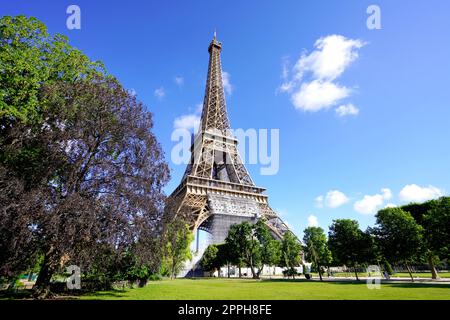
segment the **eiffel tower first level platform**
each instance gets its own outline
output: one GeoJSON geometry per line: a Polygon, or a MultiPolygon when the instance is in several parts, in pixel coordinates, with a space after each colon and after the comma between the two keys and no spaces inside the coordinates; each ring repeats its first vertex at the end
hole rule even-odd
{"type": "Polygon", "coordinates": [[[193,232],[197,230],[204,230],[212,235],[212,243],[223,243],[231,225],[247,221],[254,223],[259,219],[264,219],[274,237],[280,239],[290,229],[271,208],[264,188],[256,187],[239,155],[237,147],[238,141],[232,136],[227,111],[222,79],[221,59],[220,57],[222,45],[214,37],[207,49],[210,55],[205,94],[200,125],[191,148],[191,159],[180,184],[169,197],[167,212],[172,219],[181,218],[185,219],[193,232]]]}

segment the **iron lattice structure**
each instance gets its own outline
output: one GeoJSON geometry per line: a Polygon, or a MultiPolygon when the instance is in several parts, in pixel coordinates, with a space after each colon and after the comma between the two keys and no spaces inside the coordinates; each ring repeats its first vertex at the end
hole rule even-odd
{"type": "Polygon", "coordinates": [[[254,222],[258,219],[263,218],[275,238],[281,238],[290,229],[271,208],[268,203],[268,196],[264,194],[265,188],[256,187],[239,155],[237,147],[238,142],[231,133],[230,124],[228,117],[222,80],[221,57],[221,43],[214,37],[208,48],[210,56],[208,68],[207,80],[200,127],[194,139],[191,149],[191,159],[180,184],[173,192],[169,198],[168,212],[170,218],[183,217],[188,223],[193,232],[199,229],[212,233],[213,243],[223,242],[231,225],[245,221],[254,222]]]}

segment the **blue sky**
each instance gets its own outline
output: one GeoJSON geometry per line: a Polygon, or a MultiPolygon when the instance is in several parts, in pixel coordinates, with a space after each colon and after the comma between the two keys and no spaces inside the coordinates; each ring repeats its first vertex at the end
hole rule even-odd
{"type": "Polygon", "coordinates": [[[267,188],[271,206],[280,213],[297,234],[315,220],[326,230],[334,218],[356,218],[363,229],[375,222],[373,211],[388,205],[429,198],[448,193],[450,189],[450,105],[450,41],[450,3],[444,0],[420,1],[234,1],[46,1],[32,0],[12,1],[0,0],[0,15],[32,15],[43,21],[52,33],[58,32],[69,36],[70,43],[83,51],[93,60],[102,60],[110,73],[114,74],[126,87],[135,90],[138,96],[154,114],[156,134],[163,147],[172,170],[172,179],[165,190],[169,193],[178,185],[185,167],[171,163],[170,154],[174,143],[170,138],[176,118],[195,114],[197,106],[203,98],[208,59],[207,47],[215,29],[223,46],[222,69],[228,73],[231,90],[227,95],[228,111],[233,128],[280,129],[280,170],[276,175],[262,176],[259,165],[249,165],[248,169],[257,185],[267,188]],[[71,3],[81,7],[81,30],[67,30],[66,25],[66,9],[71,3]],[[381,30],[368,30],[366,8],[373,3],[381,8],[381,30]],[[281,85],[291,83],[290,91],[281,91],[281,85]],[[311,93],[313,81],[323,85],[311,93]],[[339,61],[339,51],[347,58],[339,61]],[[336,108],[343,113],[355,113],[339,116],[336,108]],[[317,205],[321,195],[323,205],[317,205]],[[331,49],[331,56],[324,51],[331,49]]]}

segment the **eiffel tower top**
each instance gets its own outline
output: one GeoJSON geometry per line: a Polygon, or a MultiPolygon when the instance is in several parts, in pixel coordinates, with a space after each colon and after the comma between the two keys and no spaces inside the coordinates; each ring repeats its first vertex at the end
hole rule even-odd
{"type": "Polygon", "coordinates": [[[224,136],[230,136],[230,126],[227,111],[223,83],[221,63],[221,54],[222,44],[216,38],[216,31],[214,37],[210,43],[208,49],[210,55],[208,69],[206,86],[201,119],[201,127],[199,132],[204,132],[209,130],[213,130],[220,133],[224,136]]]}

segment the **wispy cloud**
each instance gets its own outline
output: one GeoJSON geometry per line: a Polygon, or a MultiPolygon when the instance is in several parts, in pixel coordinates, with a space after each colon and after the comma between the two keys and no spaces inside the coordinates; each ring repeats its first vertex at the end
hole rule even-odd
{"type": "Polygon", "coordinates": [[[222,81],[225,93],[229,95],[231,95],[234,89],[234,87],[231,83],[231,79],[230,81],[231,76],[228,72],[224,71],[222,73],[222,81]]]}
{"type": "Polygon", "coordinates": [[[184,84],[184,77],[180,76],[176,76],[174,79],[174,83],[175,81],[176,85],[181,86],[184,84]]]}
{"type": "Polygon", "coordinates": [[[162,87],[160,87],[156,89],[155,89],[154,93],[155,97],[156,97],[161,100],[162,99],[165,97],[166,93],[164,87],[160,86],[162,87]]]}
{"type": "Polygon", "coordinates": [[[355,116],[359,114],[359,109],[352,104],[350,103],[348,104],[342,105],[335,109],[336,113],[339,117],[350,116],[355,116]]]}

